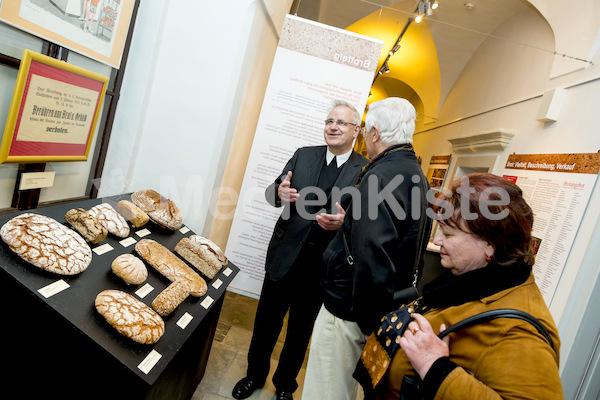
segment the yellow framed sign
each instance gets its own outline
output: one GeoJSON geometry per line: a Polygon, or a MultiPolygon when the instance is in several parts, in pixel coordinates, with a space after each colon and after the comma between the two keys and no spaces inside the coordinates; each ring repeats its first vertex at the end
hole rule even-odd
{"type": "Polygon", "coordinates": [[[93,136],[104,98],[109,78],[101,75],[26,49],[23,54],[0,150],[0,163],[7,162],[25,163],[59,161],[83,161],[87,160],[93,136]]]}

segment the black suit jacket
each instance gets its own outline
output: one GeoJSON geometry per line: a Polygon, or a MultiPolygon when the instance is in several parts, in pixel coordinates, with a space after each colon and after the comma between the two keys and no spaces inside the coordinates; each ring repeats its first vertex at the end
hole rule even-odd
{"type": "MultiPolygon", "coordinates": [[[[312,227],[316,224],[314,218],[305,218],[299,214],[296,202],[283,204],[277,193],[279,185],[285,178],[288,171],[292,171],[291,187],[300,191],[305,188],[317,186],[321,170],[325,161],[327,146],[316,146],[314,147],[304,147],[297,150],[284,168],[281,174],[265,191],[266,200],[273,206],[278,207],[284,206],[284,209],[276,224],[268,247],[265,267],[267,275],[271,280],[276,281],[282,278],[288,272],[300,253],[312,227]]],[[[366,158],[353,151],[349,159],[342,167],[334,186],[341,189],[348,186],[353,187],[363,166],[369,162],[366,158]]],[[[336,231],[324,233],[327,242],[318,246],[321,252],[325,249],[327,244],[333,237],[336,231]]],[[[340,205],[345,209],[350,200],[350,195],[346,194],[341,197],[340,205]]],[[[314,192],[305,197],[310,200],[316,200],[317,198],[314,192]]],[[[331,204],[331,193],[326,204],[331,204]]]]}

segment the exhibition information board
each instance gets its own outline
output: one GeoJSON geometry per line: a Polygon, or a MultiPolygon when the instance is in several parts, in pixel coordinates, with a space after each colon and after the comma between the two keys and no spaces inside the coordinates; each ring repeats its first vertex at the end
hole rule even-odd
{"type": "Polygon", "coordinates": [[[536,258],[533,270],[535,278],[547,304],[550,304],[562,275],[570,252],[600,170],[599,153],[585,153],[583,154],[513,154],[509,156],[505,168],[500,174],[517,184],[523,190],[523,196],[534,212],[534,222],[532,234],[535,240],[536,258]]]}
{"type": "Polygon", "coordinates": [[[254,297],[259,296],[264,276],[264,268],[267,246],[277,219],[282,211],[269,205],[264,198],[264,192],[267,186],[274,181],[293,154],[299,147],[325,144],[323,136],[324,122],[334,100],[343,100],[355,106],[360,113],[364,110],[383,44],[382,41],[308,20],[289,15],[285,19],[263,103],[227,244],[227,257],[240,267],[240,273],[231,286],[231,290],[254,297]]]}

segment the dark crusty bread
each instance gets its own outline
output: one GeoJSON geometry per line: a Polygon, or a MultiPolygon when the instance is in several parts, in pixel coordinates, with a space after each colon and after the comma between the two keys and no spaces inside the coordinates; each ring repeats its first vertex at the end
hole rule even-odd
{"type": "Polygon", "coordinates": [[[64,217],[67,222],[76,230],[89,242],[95,244],[105,239],[108,233],[107,229],[100,223],[99,219],[82,208],[75,208],[77,209],[72,209],[67,212],[64,217]]]}
{"type": "Polygon", "coordinates": [[[155,191],[150,189],[145,189],[133,193],[131,196],[133,203],[146,213],[153,222],[162,227],[171,230],[178,230],[183,224],[183,214],[174,202],[164,197],[155,191]]]}

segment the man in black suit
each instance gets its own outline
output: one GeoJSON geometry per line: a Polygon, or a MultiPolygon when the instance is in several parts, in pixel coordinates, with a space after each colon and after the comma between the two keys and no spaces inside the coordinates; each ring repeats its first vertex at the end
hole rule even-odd
{"type": "Polygon", "coordinates": [[[298,386],[296,379],[303,362],[315,319],[321,304],[320,292],[321,258],[325,249],[344,219],[344,206],[350,201],[351,193],[340,194],[346,187],[352,189],[363,166],[367,164],[368,160],[352,150],[354,140],[360,132],[361,116],[354,107],[344,101],[335,101],[325,122],[324,136],[327,146],[304,147],[297,150],[284,168],[282,174],[266,190],[265,195],[268,202],[275,207],[285,207],[275,226],[268,248],[265,268],[266,272],[256,315],[253,335],[249,350],[247,375],[235,385],[232,394],[235,399],[245,399],[265,383],[270,367],[270,357],[282,328],[285,315],[289,311],[286,338],[273,379],[278,400],[290,400],[298,386]]]}

